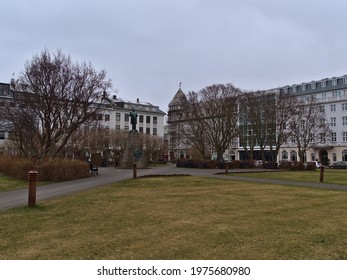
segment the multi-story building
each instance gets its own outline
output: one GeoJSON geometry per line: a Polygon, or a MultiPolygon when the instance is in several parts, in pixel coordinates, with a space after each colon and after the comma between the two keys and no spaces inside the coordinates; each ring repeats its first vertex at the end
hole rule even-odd
{"type": "Polygon", "coordinates": [[[103,111],[100,112],[96,117],[97,122],[102,126],[106,128],[120,130],[124,130],[129,131],[130,123],[130,113],[132,109],[135,109],[138,115],[137,126],[138,131],[143,134],[159,136],[164,137],[164,116],[166,115],[159,107],[147,102],[142,102],[138,98],[136,102],[126,101],[114,95],[112,99],[108,99],[109,102],[103,111]]]}
{"type": "MultiPolygon", "coordinates": [[[[347,75],[344,76],[328,78],[316,81],[306,82],[299,84],[295,84],[291,86],[285,86],[273,90],[279,93],[290,93],[303,98],[313,97],[319,105],[321,109],[325,114],[326,121],[329,123],[330,129],[330,136],[325,139],[322,139],[321,143],[314,146],[307,152],[306,157],[307,161],[313,161],[317,160],[327,165],[337,161],[347,161],[347,75]]],[[[289,140],[287,143],[282,146],[279,156],[279,160],[283,159],[296,160],[298,156],[295,143],[289,140]]]]}
{"type": "MultiPolygon", "coordinates": [[[[290,94],[305,99],[313,98],[320,107],[320,110],[325,113],[325,117],[330,127],[329,137],[325,137],[318,144],[314,145],[306,152],[305,157],[306,161],[319,161],[326,165],[330,164],[337,161],[347,161],[347,75],[342,76],[307,82],[265,90],[264,92],[279,94],[290,94]]],[[[172,137],[179,134],[177,123],[182,122],[179,118],[180,110],[179,104],[185,97],[181,88],[170,103],[168,114],[169,133],[174,132],[172,137]]],[[[287,160],[298,161],[299,158],[297,145],[293,139],[289,138],[287,142],[282,145],[278,155],[277,160],[287,160]]],[[[237,159],[245,159],[245,147],[240,138],[235,140],[239,145],[233,145],[226,153],[230,158],[237,159]]],[[[171,153],[176,155],[181,152],[182,156],[189,148],[183,144],[179,137],[176,137],[174,143],[169,145],[171,153]]],[[[259,147],[255,146],[254,149],[256,157],[260,155],[259,151],[259,147]]]]}

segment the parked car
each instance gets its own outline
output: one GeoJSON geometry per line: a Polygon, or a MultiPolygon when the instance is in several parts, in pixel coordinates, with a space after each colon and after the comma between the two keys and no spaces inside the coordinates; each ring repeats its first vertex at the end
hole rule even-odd
{"type": "Polygon", "coordinates": [[[287,168],[291,168],[294,164],[294,162],[287,160],[281,160],[280,162],[279,160],[278,167],[278,168],[282,168],[286,169],[287,168]]]}
{"type": "Polygon", "coordinates": [[[309,166],[315,166],[317,168],[324,167],[320,162],[316,161],[311,161],[304,163],[304,168],[307,168],[309,166]]]}
{"type": "Polygon", "coordinates": [[[330,164],[330,168],[337,169],[347,169],[347,161],[339,161],[335,162],[331,165],[330,164]]]}

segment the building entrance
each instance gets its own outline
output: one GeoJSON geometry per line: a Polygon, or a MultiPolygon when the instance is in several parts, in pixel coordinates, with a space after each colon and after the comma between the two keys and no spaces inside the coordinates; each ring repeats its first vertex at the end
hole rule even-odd
{"type": "Polygon", "coordinates": [[[319,155],[320,163],[321,161],[322,165],[326,165],[325,166],[329,165],[328,160],[328,152],[325,150],[320,150],[319,155]]]}

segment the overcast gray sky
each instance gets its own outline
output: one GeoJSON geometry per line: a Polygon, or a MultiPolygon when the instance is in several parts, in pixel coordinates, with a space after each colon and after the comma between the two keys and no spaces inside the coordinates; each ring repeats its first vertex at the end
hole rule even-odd
{"type": "Polygon", "coordinates": [[[347,74],[347,38],[346,34],[347,20],[347,1],[343,0],[179,0],[63,0],[56,1],[43,0],[1,0],[0,31],[1,40],[0,49],[0,82],[9,82],[14,72],[16,78],[22,70],[25,62],[44,49],[54,52],[59,48],[77,62],[91,62],[95,69],[106,70],[121,98],[134,101],[138,98],[159,106],[166,113],[168,104],[178,89],[180,81],[184,92],[197,91],[206,86],[217,83],[232,83],[237,87],[250,90],[266,89],[347,74]]]}

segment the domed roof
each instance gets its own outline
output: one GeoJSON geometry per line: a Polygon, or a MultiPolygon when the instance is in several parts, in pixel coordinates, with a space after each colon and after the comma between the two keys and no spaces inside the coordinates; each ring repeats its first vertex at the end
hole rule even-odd
{"type": "Polygon", "coordinates": [[[181,89],[180,87],[179,89],[172,100],[169,104],[169,107],[180,105],[184,104],[187,100],[186,96],[181,89]]]}

